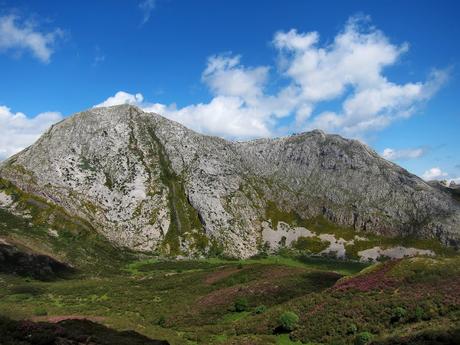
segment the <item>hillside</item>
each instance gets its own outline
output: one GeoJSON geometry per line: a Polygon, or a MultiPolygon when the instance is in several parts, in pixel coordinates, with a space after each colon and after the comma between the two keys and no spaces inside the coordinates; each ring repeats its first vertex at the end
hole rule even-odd
{"type": "Polygon", "coordinates": [[[46,282],[0,273],[0,309],[4,317],[29,321],[9,322],[0,316],[0,344],[45,344],[62,344],[56,336],[66,339],[73,345],[90,343],[101,344],[156,344],[139,336],[136,332],[153,339],[161,339],[172,345],[238,345],[371,344],[427,344],[449,345],[458,344],[460,325],[460,277],[458,257],[432,259],[428,258],[416,258],[390,261],[369,266],[358,263],[306,257],[292,258],[278,256],[239,261],[213,259],[194,261],[169,261],[145,260],[128,263],[116,273],[107,273],[98,276],[82,275],[46,282]],[[284,323],[281,316],[287,312],[295,314],[293,323],[284,323]],[[95,326],[93,322],[102,323],[107,327],[95,326]]]}
{"type": "Polygon", "coordinates": [[[263,139],[246,142],[231,142],[223,139],[201,135],[159,115],[145,113],[133,106],[123,105],[106,108],[97,108],[76,114],[55,125],[33,145],[0,165],[1,206],[17,215],[31,217],[37,225],[47,226],[59,236],[61,231],[72,229],[100,234],[114,245],[136,251],[161,255],[197,257],[217,255],[246,258],[264,251],[275,251],[281,246],[298,246],[312,251],[334,253],[344,257],[347,246],[350,254],[366,260],[369,255],[357,256],[358,250],[370,249],[379,253],[391,247],[385,238],[394,238],[393,244],[427,240],[410,250],[396,248],[400,256],[430,247],[426,244],[436,240],[445,245],[458,247],[460,235],[460,204],[448,194],[433,187],[396,165],[385,160],[362,143],[317,131],[273,139],[263,139]]]}

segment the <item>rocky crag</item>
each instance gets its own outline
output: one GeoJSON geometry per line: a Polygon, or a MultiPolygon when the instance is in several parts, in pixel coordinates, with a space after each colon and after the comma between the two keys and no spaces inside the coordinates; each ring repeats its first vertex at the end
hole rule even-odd
{"type": "Polygon", "coordinates": [[[244,258],[257,254],[267,241],[262,235],[285,225],[293,230],[299,227],[307,229],[312,220],[319,219],[365,234],[436,239],[448,246],[460,246],[460,204],[451,194],[432,186],[398,166],[385,160],[367,146],[357,141],[315,131],[274,139],[262,139],[245,142],[233,142],[196,133],[157,114],[146,113],[133,106],[122,105],[105,108],[96,108],[76,114],[53,126],[36,143],[0,165],[0,177],[4,188],[0,192],[0,206],[19,212],[27,212],[10,196],[20,192],[33,200],[55,206],[78,224],[95,229],[113,243],[133,250],[177,256],[222,254],[244,258]]]}

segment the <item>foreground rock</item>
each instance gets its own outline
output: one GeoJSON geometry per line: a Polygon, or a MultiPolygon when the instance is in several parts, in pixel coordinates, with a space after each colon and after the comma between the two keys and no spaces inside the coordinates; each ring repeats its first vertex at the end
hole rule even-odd
{"type": "Polygon", "coordinates": [[[0,239],[0,273],[14,274],[31,277],[40,280],[52,280],[60,277],[64,277],[73,272],[74,272],[74,269],[65,264],[58,261],[48,256],[19,250],[19,249],[5,242],[0,239]]]}
{"type": "MultiPolygon", "coordinates": [[[[231,256],[248,257],[258,253],[264,244],[263,231],[269,233],[266,227],[277,228],[277,222],[282,220],[295,227],[314,217],[322,217],[333,222],[359,231],[387,236],[408,236],[437,239],[446,245],[458,246],[460,242],[460,204],[448,193],[433,187],[396,165],[385,160],[362,143],[317,131],[275,139],[263,139],[246,142],[231,142],[219,138],[201,135],[159,115],[145,113],[133,106],[123,105],[113,107],[92,109],[75,115],[55,125],[33,145],[0,165],[0,177],[29,196],[58,206],[74,217],[91,225],[115,244],[136,250],[173,255],[206,255],[220,253],[231,256]]],[[[0,199],[3,204],[14,207],[10,188],[0,199]]]]}
{"type": "Polygon", "coordinates": [[[150,339],[133,331],[125,331],[119,332],[88,320],[69,320],[61,321],[55,324],[42,322],[22,321],[14,321],[0,316],[0,344],[11,345],[37,345],[41,344],[58,345],[164,345],[168,345],[168,341],[162,341],[150,339]]]}

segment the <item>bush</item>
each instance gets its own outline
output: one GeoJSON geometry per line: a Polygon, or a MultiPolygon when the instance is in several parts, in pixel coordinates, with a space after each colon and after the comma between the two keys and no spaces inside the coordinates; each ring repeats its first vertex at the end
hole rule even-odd
{"type": "Polygon", "coordinates": [[[254,311],[255,314],[261,314],[265,312],[267,308],[266,307],[265,305],[259,305],[261,306],[257,306],[254,311]]]}
{"type": "Polygon", "coordinates": [[[161,327],[165,327],[166,323],[166,318],[164,316],[160,316],[157,322],[157,324],[161,327]]]}
{"type": "Polygon", "coordinates": [[[234,310],[237,312],[242,312],[247,310],[248,308],[248,303],[247,299],[243,298],[240,298],[236,300],[234,304],[234,310]]]}
{"type": "Polygon", "coordinates": [[[392,323],[393,322],[397,322],[400,321],[405,318],[405,317],[407,313],[405,308],[401,307],[398,307],[393,310],[392,320],[391,318],[392,323]]]}
{"type": "Polygon", "coordinates": [[[417,306],[415,310],[415,319],[416,321],[420,321],[424,319],[424,311],[421,307],[417,306]]]}
{"type": "Polygon", "coordinates": [[[38,307],[34,309],[34,315],[39,316],[44,316],[48,315],[48,314],[47,310],[42,307],[38,307]]]}
{"type": "Polygon", "coordinates": [[[357,334],[355,333],[359,330],[358,329],[356,324],[350,324],[347,329],[347,334],[357,334]]]}
{"type": "Polygon", "coordinates": [[[355,345],[366,345],[370,343],[373,337],[373,336],[371,333],[367,332],[362,332],[357,335],[355,339],[355,345]]]}
{"type": "Polygon", "coordinates": [[[290,332],[294,330],[297,326],[299,319],[299,317],[295,313],[290,311],[286,311],[280,315],[279,320],[280,327],[282,330],[290,332]]]}

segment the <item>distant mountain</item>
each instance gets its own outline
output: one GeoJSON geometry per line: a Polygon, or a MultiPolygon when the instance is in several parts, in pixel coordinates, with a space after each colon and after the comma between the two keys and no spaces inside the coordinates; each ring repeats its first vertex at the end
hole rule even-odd
{"type": "Polygon", "coordinates": [[[255,255],[268,245],[274,246],[273,236],[282,234],[280,242],[297,243],[300,237],[311,238],[316,224],[328,224],[353,230],[366,236],[404,237],[436,239],[445,245],[458,247],[460,243],[460,203],[449,193],[432,186],[398,166],[385,160],[367,146],[357,141],[315,131],[274,139],[262,139],[245,142],[235,142],[199,134],[159,115],[144,112],[133,106],[122,105],[112,107],[91,109],[74,115],[53,126],[36,143],[0,165],[0,206],[47,224],[52,232],[69,226],[98,232],[114,244],[137,251],[152,252],[169,255],[209,255],[217,253],[243,258],[255,255]]]}

